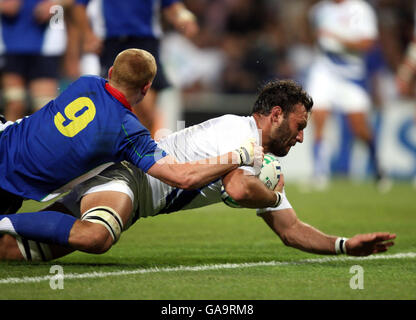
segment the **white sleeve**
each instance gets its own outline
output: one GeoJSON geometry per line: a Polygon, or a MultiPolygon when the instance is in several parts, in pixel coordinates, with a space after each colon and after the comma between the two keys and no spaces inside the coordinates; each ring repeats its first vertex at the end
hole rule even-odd
{"type": "Polygon", "coordinates": [[[289,209],[292,208],[292,207],[286,196],[284,189],[283,192],[283,198],[281,203],[278,207],[274,207],[262,208],[256,210],[258,216],[263,213],[266,212],[276,211],[285,209],[289,209]]]}
{"type": "MultiPolygon", "coordinates": [[[[254,138],[257,144],[259,144],[259,135],[258,131],[254,127],[250,125],[250,121],[249,117],[241,117],[233,115],[227,115],[218,118],[214,120],[215,122],[213,126],[215,129],[216,141],[217,139],[218,154],[224,154],[230,151],[237,149],[245,143],[249,138],[254,138]]],[[[242,166],[238,167],[251,175],[258,175],[259,173],[251,166],[242,166]]]]}

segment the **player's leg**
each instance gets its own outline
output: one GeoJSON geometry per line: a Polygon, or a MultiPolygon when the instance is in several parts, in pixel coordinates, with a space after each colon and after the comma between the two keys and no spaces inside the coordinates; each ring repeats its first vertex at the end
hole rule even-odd
{"type": "Polygon", "coordinates": [[[391,182],[386,178],[384,173],[380,166],[377,155],[377,150],[376,141],[373,132],[369,123],[368,122],[367,114],[364,112],[352,112],[347,115],[349,123],[351,130],[355,137],[359,139],[364,142],[368,149],[370,161],[374,168],[374,175],[379,189],[384,192],[388,191],[391,187],[391,182]]]}
{"type": "MultiPolygon", "coordinates": [[[[22,260],[31,261],[47,261],[64,256],[74,251],[72,248],[39,242],[40,241],[29,240],[23,237],[10,235],[11,234],[0,235],[0,260],[9,260],[18,261],[22,260]]],[[[59,203],[55,202],[46,208],[45,210],[49,210],[58,211],[63,213],[70,214],[69,210],[59,203]]]]}
{"type": "Polygon", "coordinates": [[[163,127],[163,119],[160,118],[161,115],[158,111],[158,106],[157,104],[159,93],[163,90],[170,87],[170,84],[165,74],[164,68],[160,58],[160,43],[158,39],[144,38],[137,38],[133,37],[125,44],[125,49],[133,47],[144,49],[152,54],[155,58],[157,66],[157,73],[153,81],[151,89],[144,99],[133,109],[135,113],[144,126],[151,132],[152,137],[154,137],[156,132],[163,127]]]}
{"type": "Polygon", "coordinates": [[[137,116],[142,124],[151,132],[153,138],[154,137],[155,129],[153,125],[156,120],[156,110],[157,92],[151,88],[141,102],[133,107],[134,112],[137,116]]]}
{"type": "Polygon", "coordinates": [[[391,182],[386,178],[381,169],[378,161],[376,141],[371,125],[368,120],[368,115],[371,109],[371,100],[367,91],[363,86],[356,83],[345,80],[342,84],[341,91],[343,99],[340,104],[342,110],[346,113],[350,128],[354,136],[364,142],[368,149],[370,161],[373,166],[375,171],[374,174],[379,190],[384,192],[389,190],[391,186],[391,182]]]}
{"type": "Polygon", "coordinates": [[[27,66],[31,63],[31,55],[15,54],[4,54],[4,66],[2,78],[3,94],[5,105],[5,110],[4,114],[6,119],[9,121],[14,121],[23,117],[27,114],[26,97],[27,66]]]}
{"type": "Polygon", "coordinates": [[[0,261],[48,261],[62,257],[74,251],[73,249],[55,245],[53,245],[26,239],[21,237],[5,234],[0,236],[0,261]]]}
{"type": "Polygon", "coordinates": [[[324,137],[324,131],[326,123],[328,118],[331,114],[326,108],[321,108],[314,111],[312,116],[312,120],[314,125],[314,143],[313,147],[314,169],[314,183],[316,188],[321,190],[325,189],[328,185],[330,173],[330,155],[324,137]]]}
{"type": "Polygon", "coordinates": [[[26,114],[26,108],[25,101],[26,97],[25,84],[24,78],[20,75],[16,73],[10,72],[5,72],[2,78],[3,92],[3,96],[5,103],[5,108],[4,115],[7,120],[11,121],[15,121],[25,116],[26,114]]]}
{"type": "Polygon", "coordinates": [[[30,96],[31,96],[33,107],[33,112],[34,112],[40,109],[50,101],[56,98],[57,94],[58,88],[57,80],[52,78],[40,78],[31,81],[29,85],[30,96]]]}
{"type": "Polygon", "coordinates": [[[29,89],[34,112],[38,110],[48,103],[52,99],[56,98],[58,90],[58,81],[61,57],[59,56],[47,56],[38,55],[34,56],[34,65],[31,66],[28,72],[29,80],[29,89]]]}
{"type": "Polygon", "coordinates": [[[24,213],[0,216],[0,234],[9,234],[40,242],[51,243],[75,249],[93,253],[102,253],[109,249],[119,238],[121,231],[127,229],[132,221],[132,217],[138,205],[138,184],[137,177],[126,167],[121,163],[112,166],[103,171],[100,175],[94,177],[77,186],[67,195],[56,202],[63,204],[74,216],[68,215],[58,211],[56,207],[50,207],[40,212],[24,213]]]}
{"type": "MultiPolygon", "coordinates": [[[[133,208],[131,198],[126,194],[122,192],[108,191],[101,191],[88,194],[82,197],[80,204],[81,220],[77,219],[71,228],[67,242],[68,246],[44,243],[46,242],[31,240],[21,236],[8,234],[0,235],[0,260],[13,260],[46,261],[56,259],[69,254],[76,250],[98,254],[106,252],[118,239],[123,230],[123,226],[127,226],[133,213],[132,208],[133,208]],[[118,232],[115,230],[114,223],[118,224],[113,217],[114,214],[120,220],[122,225],[118,232]]],[[[54,212],[62,212],[62,214],[70,214],[70,212],[61,202],[56,202],[45,209],[54,212]]]]}
{"type": "Polygon", "coordinates": [[[333,105],[333,92],[335,91],[336,79],[327,69],[328,69],[326,65],[317,60],[311,68],[308,77],[306,87],[314,102],[313,112],[311,118],[314,131],[313,154],[313,180],[311,185],[314,189],[323,190],[328,186],[330,175],[330,151],[324,133],[327,122],[331,114],[333,105]]]}
{"type": "Polygon", "coordinates": [[[102,253],[106,251],[118,240],[123,229],[124,224],[130,217],[132,210],[132,202],[130,197],[123,193],[110,191],[88,195],[83,198],[85,204],[80,205],[83,213],[81,220],[69,215],[56,211],[49,210],[0,216],[0,234],[10,234],[14,236],[36,241],[55,244],[91,253],[102,253]]]}
{"type": "Polygon", "coordinates": [[[119,239],[121,233],[124,229],[131,217],[133,209],[131,198],[126,194],[122,192],[112,191],[100,191],[98,192],[90,193],[84,196],[81,201],[81,220],[77,220],[71,230],[68,241],[69,246],[78,250],[90,253],[103,253],[110,249],[113,244],[119,239]]]}

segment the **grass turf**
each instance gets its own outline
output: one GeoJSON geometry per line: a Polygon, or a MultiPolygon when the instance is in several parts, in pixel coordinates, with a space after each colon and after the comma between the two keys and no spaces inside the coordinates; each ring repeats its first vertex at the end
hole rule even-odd
{"type": "MultiPolygon", "coordinates": [[[[325,258],[284,246],[278,238],[252,210],[228,208],[221,203],[206,208],[143,219],[130,228],[110,251],[103,255],[92,255],[78,252],[48,263],[0,262],[0,279],[48,276],[51,265],[62,265],[65,274],[79,273],[127,271],[157,267],[159,268],[267,261],[291,262],[285,265],[212,270],[160,272],[79,279],[65,279],[63,290],[51,290],[48,280],[34,283],[0,283],[1,299],[139,299],[150,300],[205,299],[209,300],[242,299],[254,300],[263,299],[326,299],[330,300],[407,299],[414,300],[416,296],[416,268],[415,259],[398,259],[326,262],[295,264],[299,260],[325,258]],[[349,285],[352,275],[349,268],[354,265],[360,265],[364,270],[364,289],[352,290],[349,285]]],[[[316,227],[325,233],[349,237],[355,234],[377,231],[388,231],[397,234],[396,244],[387,254],[416,252],[416,211],[415,190],[408,183],[396,183],[389,194],[379,194],[371,183],[353,184],[343,180],[336,180],[327,192],[300,193],[295,185],[288,185],[286,189],[288,197],[301,220],[316,227]]],[[[30,201],[25,204],[24,211],[36,210],[40,205],[30,201]]]]}

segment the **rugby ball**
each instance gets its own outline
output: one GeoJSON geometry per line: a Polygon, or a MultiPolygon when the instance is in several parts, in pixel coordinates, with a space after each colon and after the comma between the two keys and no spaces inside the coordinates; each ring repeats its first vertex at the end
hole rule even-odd
{"type": "MultiPolygon", "coordinates": [[[[277,184],[279,180],[281,172],[281,166],[280,162],[277,157],[272,154],[265,154],[259,176],[259,179],[265,184],[267,188],[273,190],[277,184]]],[[[229,196],[225,189],[223,185],[221,188],[221,198],[224,203],[228,206],[234,208],[242,208],[233,198],[229,196]]]]}
{"type": "Polygon", "coordinates": [[[259,175],[259,179],[265,184],[267,188],[273,190],[276,186],[280,178],[281,170],[281,166],[280,162],[276,156],[272,154],[265,154],[260,173],[259,175]]]}

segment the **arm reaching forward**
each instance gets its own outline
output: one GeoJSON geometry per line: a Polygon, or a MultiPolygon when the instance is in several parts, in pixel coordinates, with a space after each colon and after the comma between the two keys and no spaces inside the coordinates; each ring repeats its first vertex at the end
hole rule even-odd
{"type": "Polygon", "coordinates": [[[168,184],[183,189],[195,189],[204,186],[213,181],[223,176],[232,170],[242,166],[251,166],[255,163],[261,163],[263,160],[263,148],[255,143],[253,139],[249,139],[246,143],[239,148],[223,155],[207,159],[184,163],[179,163],[171,156],[167,156],[156,162],[147,172],[147,173],[168,184]]]}
{"type": "MultiPolygon", "coordinates": [[[[339,237],[327,235],[315,228],[299,220],[296,215],[294,209],[285,209],[276,211],[262,213],[261,216],[273,231],[281,238],[285,245],[293,247],[307,252],[319,254],[337,254],[338,251],[336,247],[338,244],[337,240],[339,237]]],[[[392,240],[396,238],[396,234],[391,234],[387,232],[377,232],[366,234],[359,234],[347,240],[345,244],[346,254],[354,256],[365,256],[386,251],[395,243],[392,240]]]]}

